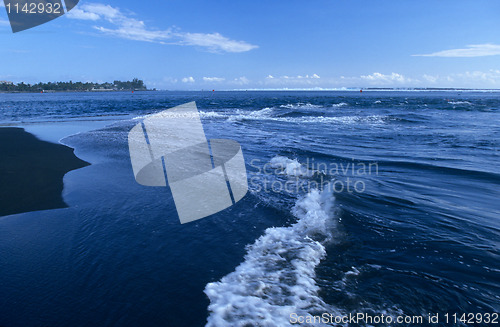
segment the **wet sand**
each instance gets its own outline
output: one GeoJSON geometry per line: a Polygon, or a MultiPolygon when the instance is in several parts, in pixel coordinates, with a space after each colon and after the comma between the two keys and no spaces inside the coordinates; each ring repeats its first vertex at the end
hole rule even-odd
{"type": "Polygon", "coordinates": [[[0,128],[0,216],[42,210],[54,209],[68,207],[62,197],[64,175],[68,172],[89,165],[88,163],[76,157],[72,149],[63,145],[42,141],[20,128],[12,128],[0,128]]]}

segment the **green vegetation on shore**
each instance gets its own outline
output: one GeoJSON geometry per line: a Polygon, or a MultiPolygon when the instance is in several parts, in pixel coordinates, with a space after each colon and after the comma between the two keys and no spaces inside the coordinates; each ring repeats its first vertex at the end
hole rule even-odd
{"type": "Polygon", "coordinates": [[[102,84],[98,83],[86,82],[87,83],[70,81],[68,82],[54,82],[31,84],[26,84],[23,82],[16,84],[9,82],[0,82],[0,92],[39,92],[50,91],[54,92],[73,91],[113,91],[136,90],[147,90],[146,86],[142,80],[135,78],[131,81],[115,81],[112,83],[107,82],[102,84]]]}

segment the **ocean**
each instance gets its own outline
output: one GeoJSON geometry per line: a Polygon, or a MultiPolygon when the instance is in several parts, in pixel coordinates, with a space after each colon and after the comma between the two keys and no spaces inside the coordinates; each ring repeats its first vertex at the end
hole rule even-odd
{"type": "Polygon", "coordinates": [[[0,327],[59,326],[289,326],[304,320],[303,326],[378,326],[447,325],[466,326],[491,326],[500,322],[500,92],[365,91],[162,92],[106,93],[0,94],[0,126],[20,126],[42,139],[71,146],[78,157],[92,164],[65,175],[63,197],[69,208],[20,214],[0,218],[0,327]],[[134,180],[127,143],[128,131],[148,115],[195,100],[208,138],[237,140],[242,147],[248,173],[249,193],[233,207],[203,219],[181,226],[169,187],[143,187],[134,180]],[[351,314],[390,319],[423,317],[423,322],[336,321],[351,314]],[[431,324],[428,319],[438,314],[440,324],[431,324]]]}

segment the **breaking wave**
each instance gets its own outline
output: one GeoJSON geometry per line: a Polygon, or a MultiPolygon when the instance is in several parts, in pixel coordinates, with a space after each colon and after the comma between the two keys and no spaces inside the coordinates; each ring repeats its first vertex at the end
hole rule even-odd
{"type": "Polygon", "coordinates": [[[232,114],[213,116],[215,118],[220,118],[224,117],[231,122],[236,122],[248,120],[266,121],[270,121],[290,123],[331,123],[350,124],[361,123],[382,124],[386,122],[388,118],[387,116],[376,115],[364,116],[311,116],[298,116],[295,113],[293,117],[279,116],[273,116],[274,112],[273,108],[266,108],[256,111],[236,111],[236,114],[232,114]]]}
{"type": "Polygon", "coordinates": [[[288,227],[278,227],[268,228],[263,235],[247,248],[247,253],[244,260],[234,271],[217,282],[207,284],[205,291],[210,300],[208,321],[207,326],[211,327],[238,326],[291,326],[290,317],[292,313],[304,315],[339,311],[325,303],[318,295],[319,288],[315,280],[315,268],[326,255],[325,244],[334,237],[337,222],[333,213],[334,197],[331,190],[327,189],[323,191],[313,190],[295,204],[292,212],[297,219],[296,223],[288,227]]]}
{"type": "Polygon", "coordinates": [[[293,177],[309,177],[313,176],[315,172],[306,168],[300,163],[295,159],[290,159],[286,157],[281,156],[277,156],[271,159],[270,164],[272,168],[281,169],[282,174],[293,177]]]}
{"type": "MultiPolygon", "coordinates": [[[[161,112],[162,116],[166,118],[177,118],[181,117],[190,118],[190,117],[195,118],[196,116],[195,114],[189,113],[184,113],[178,114],[180,113],[161,112]]],[[[221,113],[216,112],[212,111],[207,112],[203,111],[199,111],[199,116],[202,118],[226,118],[227,116],[221,113]]],[[[154,113],[150,114],[142,115],[132,118],[132,120],[140,120],[159,114],[157,113],[154,113]]]]}
{"type": "Polygon", "coordinates": [[[336,104],[332,104],[332,107],[336,107],[337,108],[345,106],[349,105],[348,104],[344,102],[343,102],[336,104]]]}
{"type": "Polygon", "coordinates": [[[268,107],[265,108],[260,110],[252,111],[245,111],[237,110],[235,114],[231,115],[230,114],[225,116],[228,120],[229,121],[255,120],[259,120],[263,119],[270,118],[272,117],[273,109],[268,107]]]}
{"type": "Polygon", "coordinates": [[[449,104],[454,105],[470,105],[472,104],[468,101],[448,101],[449,104]]]}
{"type": "Polygon", "coordinates": [[[300,102],[296,104],[291,104],[281,105],[280,108],[293,109],[311,109],[322,108],[324,107],[320,105],[316,105],[309,103],[302,103],[300,102]]]}

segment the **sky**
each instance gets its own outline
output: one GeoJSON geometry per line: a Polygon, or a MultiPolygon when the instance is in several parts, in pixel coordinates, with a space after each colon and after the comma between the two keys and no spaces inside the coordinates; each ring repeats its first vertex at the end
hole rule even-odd
{"type": "Polygon", "coordinates": [[[5,8],[0,8],[0,80],[33,83],[40,81],[87,81],[100,82],[138,78],[143,79],[149,88],[176,90],[287,89],[324,89],[370,87],[439,87],[500,88],[500,0],[418,0],[349,1],[345,0],[272,0],[234,1],[152,0],[148,1],[114,0],[82,0],[75,8],[65,15],[46,24],[18,33],[12,33],[5,8]]]}

